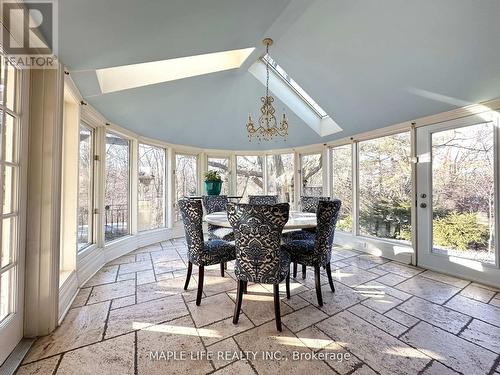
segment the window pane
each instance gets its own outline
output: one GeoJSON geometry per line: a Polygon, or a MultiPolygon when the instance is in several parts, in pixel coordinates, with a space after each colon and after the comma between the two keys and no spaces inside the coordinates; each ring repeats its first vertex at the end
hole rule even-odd
{"type": "Polygon", "coordinates": [[[332,149],[332,176],[333,198],[341,199],[342,205],[337,225],[337,229],[342,231],[351,232],[352,230],[352,196],[353,192],[352,179],[352,145],[345,145],[333,148],[332,149]]]}
{"type": "MultiPolygon", "coordinates": [[[[186,155],[176,154],[176,202],[183,197],[196,195],[197,191],[198,182],[197,173],[197,156],[190,155],[186,155]]],[[[179,220],[181,219],[180,213],[176,204],[176,219],[179,220]]]]}
{"type": "Polygon", "coordinates": [[[12,268],[7,271],[1,274],[0,285],[0,323],[12,312],[12,292],[13,294],[12,285],[12,281],[15,270],[15,268],[12,268]]]}
{"type": "Polygon", "coordinates": [[[16,199],[16,188],[15,184],[16,168],[12,166],[4,165],[3,167],[4,171],[3,188],[3,214],[15,213],[17,204],[16,199]]]}
{"type": "Polygon", "coordinates": [[[494,177],[494,126],[490,123],[433,133],[432,138],[432,174],[433,196],[433,252],[441,254],[466,258],[494,264],[495,260],[495,200],[494,177]]]}
{"type": "Polygon", "coordinates": [[[1,267],[4,267],[11,263],[14,259],[14,252],[16,248],[16,232],[15,234],[16,226],[16,217],[11,217],[9,218],[4,218],[2,224],[1,256],[1,267]]]}
{"type": "Polygon", "coordinates": [[[409,241],[411,240],[411,219],[410,208],[412,183],[411,182],[411,162],[410,158],[411,152],[409,132],[375,139],[359,143],[359,191],[360,197],[359,220],[360,231],[362,235],[409,241]]]}
{"type": "Polygon", "coordinates": [[[310,155],[302,155],[301,158],[302,194],[304,196],[323,196],[323,186],[322,163],[322,154],[312,154],[310,155]]]}
{"type": "Polygon", "coordinates": [[[161,148],[143,144],[139,144],[138,186],[138,231],[160,228],[165,226],[165,208],[164,203],[165,189],[164,185],[165,181],[165,150],[161,148]]]}
{"type": "Polygon", "coordinates": [[[221,194],[225,195],[229,195],[229,187],[230,183],[229,174],[229,158],[224,158],[208,157],[207,161],[208,163],[208,171],[216,171],[220,173],[223,182],[222,185],[221,194]]]}
{"type": "Polygon", "coordinates": [[[80,250],[92,243],[92,196],[92,165],[93,161],[92,150],[92,131],[88,128],[84,126],[80,126],[79,133],[79,169],[78,214],[78,250],[80,250]]]}
{"type": "MultiPolygon", "coordinates": [[[[16,136],[17,130],[15,126],[16,122],[15,118],[8,114],[6,114],[4,131],[3,156],[3,160],[14,163],[17,162],[17,146],[16,148],[17,143],[16,136]]],[[[2,113],[0,110],[0,117],[2,113]]]]}
{"type": "Polygon", "coordinates": [[[16,110],[15,105],[15,100],[16,90],[15,90],[18,77],[18,69],[16,69],[11,65],[7,63],[7,86],[5,95],[6,97],[6,107],[12,110],[16,110]]]}
{"type": "Polygon", "coordinates": [[[248,195],[263,195],[264,191],[263,182],[263,156],[236,156],[237,166],[237,196],[243,196],[242,202],[248,201],[248,195]]]}
{"type": "Polygon", "coordinates": [[[294,199],[294,154],[285,154],[267,155],[267,176],[268,174],[267,182],[268,194],[278,195],[280,203],[281,202],[293,203],[294,199]]]}
{"type": "Polygon", "coordinates": [[[129,218],[129,141],[111,133],[106,133],[106,160],[105,197],[105,240],[110,241],[128,234],[130,229],[128,228],[129,218]]]}

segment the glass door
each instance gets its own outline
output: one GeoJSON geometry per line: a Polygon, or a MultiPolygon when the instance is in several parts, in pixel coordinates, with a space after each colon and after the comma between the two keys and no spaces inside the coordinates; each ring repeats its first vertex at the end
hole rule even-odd
{"type": "Polygon", "coordinates": [[[498,120],[488,121],[475,116],[464,120],[450,122],[419,128],[417,132],[417,209],[418,231],[418,262],[421,266],[490,283],[499,283],[498,239],[498,155],[499,137],[498,120]]]}
{"type": "Polygon", "coordinates": [[[2,58],[1,64],[0,101],[0,166],[1,170],[0,177],[1,186],[0,193],[0,198],[3,203],[0,207],[0,239],[0,366],[23,336],[23,257],[20,251],[23,235],[19,228],[21,218],[19,204],[20,188],[19,179],[21,174],[19,161],[20,149],[20,115],[18,105],[18,95],[17,88],[19,87],[20,71],[8,63],[2,58]]]}

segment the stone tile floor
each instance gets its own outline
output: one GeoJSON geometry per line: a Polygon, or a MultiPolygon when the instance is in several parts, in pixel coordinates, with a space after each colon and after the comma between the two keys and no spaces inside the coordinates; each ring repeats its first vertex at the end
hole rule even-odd
{"type": "Polygon", "coordinates": [[[313,272],[308,269],[307,278],[292,279],[292,298],[288,300],[283,296],[281,305],[283,332],[275,331],[272,291],[271,285],[250,284],[244,299],[238,326],[232,324],[236,284],[230,263],[225,279],[220,277],[218,265],[206,270],[203,304],[198,308],[194,302],[196,290],[196,266],[188,292],[183,290],[186,271],[186,245],[182,238],[142,248],[109,263],[87,282],[78,295],[61,326],[53,334],[38,339],[19,369],[18,374],[283,374],[440,374],[500,374],[500,290],[426,270],[341,248],[335,248],[332,264],[337,293],[329,291],[326,275],[322,275],[324,306],[318,309],[314,288],[313,272]],[[213,355],[208,360],[204,354],[213,355]],[[176,358],[167,358],[175,353],[176,358]]]}

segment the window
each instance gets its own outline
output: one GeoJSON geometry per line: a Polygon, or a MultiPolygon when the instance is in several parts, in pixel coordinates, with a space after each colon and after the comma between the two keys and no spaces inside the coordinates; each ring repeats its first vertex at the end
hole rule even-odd
{"type": "Polygon", "coordinates": [[[165,226],[165,149],[144,144],[139,144],[138,153],[138,230],[141,231],[160,228],[165,226]]]}
{"type": "Polygon", "coordinates": [[[93,130],[82,123],[79,128],[79,160],[78,183],[78,197],[77,248],[79,252],[88,246],[93,242],[92,230],[93,226],[93,214],[92,216],[93,201],[93,130]]]}
{"type": "Polygon", "coordinates": [[[352,232],[352,196],[353,192],[352,175],[352,144],[331,148],[332,164],[332,197],[335,198],[340,199],[342,203],[341,210],[337,224],[337,229],[346,232],[352,232]]]}
{"type": "Polygon", "coordinates": [[[105,240],[110,241],[129,234],[129,183],[130,179],[129,174],[129,141],[119,136],[112,133],[106,133],[106,151],[105,166],[106,170],[105,183],[105,240]]]}
{"type": "Polygon", "coordinates": [[[2,188],[0,192],[0,196],[3,201],[0,212],[1,216],[0,227],[1,232],[0,265],[0,323],[16,311],[16,295],[18,291],[17,279],[18,267],[18,254],[19,250],[18,241],[19,209],[19,178],[20,174],[19,155],[19,137],[20,127],[19,119],[20,115],[17,103],[17,91],[20,74],[19,70],[5,61],[2,55],[0,70],[0,83],[2,90],[0,90],[0,163],[2,188]]]}
{"type": "Polygon", "coordinates": [[[304,196],[323,196],[323,184],[322,161],[322,156],[319,152],[318,154],[301,155],[301,171],[302,187],[301,194],[304,196]]]}
{"type": "Polygon", "coordinates": [[[237,195],[243,197],[242,201],[247,201],[249,195],[264,195],[263,170],[263,165],[264,157],[260,156],[236,156],[237,170],[237,195]]]}
{"type": "MultiPolygon", "coordinates": [[[[197,156],[193,155],[176,154],[176,167],[175,171],[176,181],[176,203],[180,198],[196,195],[198,190],[198,179],[197,156]]],[[[176,204],[176,220],[180,220],[181,216],[176,204]]]]}
{"type": "Polygon", "coordinates": [[[433,253],[476,260],[492,264],[495,264],[495,206],[494,125],[490,123],[486,123],[449,130],[441,131],[432,134],[432,148],[433,244],[433,253]]]}
{"type": "Polygon", "coordinates": [[[215,171],[219,172],[222,178],[223,183],[222,185],[221,194],[228,195],[230,190],[230,180],[229,175],[230,177],[229,166],[229,159],[222,157],[207,157],[207,171],[215,171]]]}
{"type": "Polygon", "coordinates": [[[410,132],[393,135],[361,142],[359,144],[359,229],[361,235],[383,238],[411,241],[411,196],[412,186],[410,132]]]}
{"type": "Polygon", "coordinates": [[[292,204],[294,200],[294,153],[282,154],[268,155],[266,159],[267,161],[267,193],[278,195],[280,202],[286,202],[292,204]]]}
{"type": "Polygon", "coordinates": [[[298,83],[294,81],[282,67],[273,59],[267,54],[262,57],[263,63],[269,62],[269,66],[303,99],[305,103],[309,105],[320,118],[328,117],[328,114],[312,99],[298,83]]]}

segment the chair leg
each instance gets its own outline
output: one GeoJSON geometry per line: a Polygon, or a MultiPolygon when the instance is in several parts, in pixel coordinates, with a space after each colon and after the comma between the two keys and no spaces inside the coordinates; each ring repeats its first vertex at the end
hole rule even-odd
{"type": "Polygon", "coordinates": [[[192,266],[193,266],[191,262],[188,262],[188,266],[186,279],[184,287],[184,290],[187,290],[189,285],[190,280],[192,272],[192,266]]]}
{"type": "Polygon", "coordinates": [[[297,262],[293,262],[293,277],[296,278],[297,276],[297,262]]]}
{"type": "Polygon", "coordinates": [[[279,332],[283,331],[282,330],[281,320],[280,309],[280,303],[279,288],[279,284],[274,284],[274,305],[275,313],[276,327],[279,332]]]}
{"type": "Polygon", "coordinates": [[[249,292],[247,291],[248,285],[248,281],[244,281],[243,284],[244,282],[243,287],[243,293],[246,294],[249,292]]]}
{"type": "Polygon", "coordinates": [[[221,277],[224,277],[224,263],[220,263],[220,269],[221,277]]]}
{"type": "Polygon", "coordinates": [[[227,262],[224,262],[224,269],[227,270],[227,262]]]}
{"type": "Polygon", "coordinates": [[[203,291],[204,273],[204,266],[199,266],[198,287],[197,293],[196,304],[198,307],[201,303],[202,295],[203,291]]]}
{"type": "Polygon", "coordinates": [[[236,301],[234,313],[233,318],[233,324],[237,324],[238,322],[241,309],[242,302],[243,296],[244,284],[245,282],[241,280],[238,280],[237,287],[236,301]]]}
{"type": "Polygon", "coordinates": [[[287,299],[288,299],[292,298],[290,296],[290,272],[288,272],[286,278],[285,283],[286,281],[286,293],[287,299]]]}
{"type": "Polygon", "coordinates": [[[334,293],[335,291],[335,287],[333,281],[331,272],[331,268],[330,263],[328,263],[325,268],[326,268],[326,272],[328,277],[330,287],[332,292],[334,293]]]}
{"type": "Polygon", "coordinates": [[[302,267],[302,279],[306,279],[306,265],[303,264],[302,267]]]}
{"type": "Polygon", "coordinates": [[[320,268],[319,266],[315,266],[314,268],[315,276],[315,285],[318,303],[319,306],[323,306],[323,302],[321,289],[320,274],[320,268]]]}

